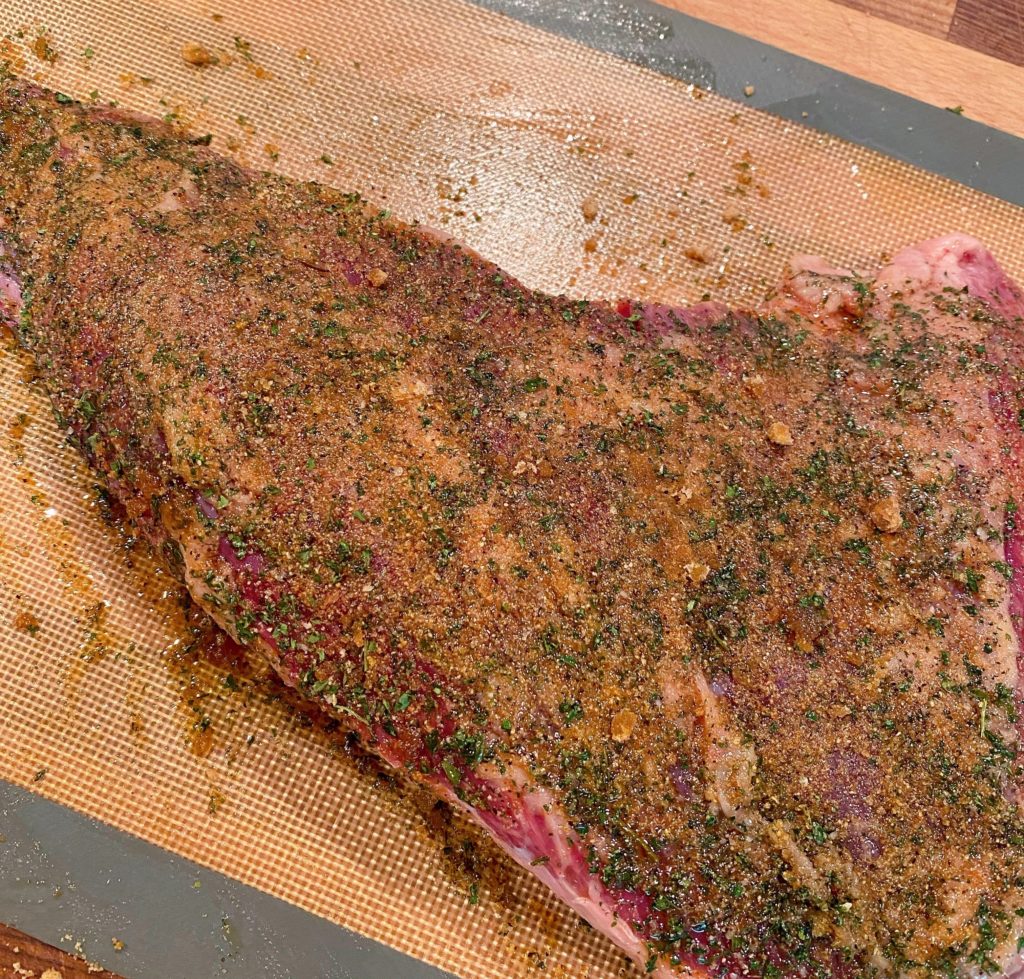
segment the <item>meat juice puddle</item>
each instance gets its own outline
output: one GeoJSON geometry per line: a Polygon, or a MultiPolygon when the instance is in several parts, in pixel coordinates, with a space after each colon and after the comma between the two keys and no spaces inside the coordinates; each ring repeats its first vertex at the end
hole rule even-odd
{"type": "MultiPolygon", "coordinates": [[[[18,378],[26,397],[7,420],[5,449],[16,473],[16,478],[23,488],[33,515],[32,524],[68,595],[73,596],[75,622],[79,628],[80,638],[75,654],[69,660],[66,681],[71,693],[91,665],[104,658],[110,651],[126,644],[125,638],[117,635],[107,623],[107,603],[97,590],[92,577],[78,557],[74,533],[53,505],[50,496],[27,460],[26,439],[39,417],[49,410],[44,395],[36,385],[37,377],[34,364],[28,354],[20,350],[10,326],[3,325],[0,343],[5,354],[19,361],[18,378]]],[[[31,635],[39,635],[46,626],[26,596],[18,594],[15,599],[24,607],[15,615],[14,627],[31,635]]]]}
{"type": "MultiPolygon", "coordinates": [[[[81,635],[76,647],[68,651],[65,686],[69,710],[73,710],[80,686],[92,668],[116,650],[135,654],[138,646],[131,636],[109,623],[109,603],[101,594],[90,571],[79,558],[75,531],[60,515],[40,481],[46,477],[34,472],[27,457],[25,439],[38,417],[48,420],[49,407],[45,393],[36,385],[36,368],[30,356],[20,348],[10,326],[3,326],[1,342],[4,353],[19,360],[18,376],[26,396],[8,423],[6,449],[32,509],[32,525],[66,589],[65,595],[81,635]]],[[[145,544],[131,536],[100,493],[88,507],[103,528],[119,571],[126,572],[134,585],[134,597],[171,638],[157,652],[179,685],[178,701],[184,739],[193,755],[205,759],[214,746],[213,732],[198,714],[197,699],[213,695],[215,678],[204,676],[187,654],[205,631],[179,583],[156,561],[145,544]]],[[[47,628],[45,614],[31,607],[22,595],[26,607],[16,614],[15,627],[34,635],[45,635],[47,628]]],[[[135,703],[130,703],[131,733],[138,738],[146,725],[140,691],[129,695],[135,703]]],[[[231,665],[215,636],[208,641],[211,668],[231,665]]]]}

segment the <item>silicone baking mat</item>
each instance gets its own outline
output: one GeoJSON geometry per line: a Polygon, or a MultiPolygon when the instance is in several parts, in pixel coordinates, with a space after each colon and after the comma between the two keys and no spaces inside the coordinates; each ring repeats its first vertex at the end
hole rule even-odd
{"type": "MultiPolygon", "coordinates": [[[[739,303],[757,300],[794,252],[817,251],[840,263],[870,267],[887,249],[954,228],[985,238],[1012,274],[1024,274],[1024,222],[1014,206],[458,0],[302,3],[105,0],[7,0],[0,11],[0,31],[14,38],[4,51],[18,71],[75,95],[177,118],[250,164],[361,191],[401,215],[441,227],[538,288],[596,296],[632,295],[686,303],[707,293],[739,303]]],[[[190,653],[191,632],[173,583],[140,546],[110,524],[87,473],[63,442],[28,363],[9,347],[0,363],[0,776],[466,977],[505,978],[537,973],[567,978],[630,975],[622,957],[516,868],[486,866],[486,848],[438,823],[439,813],[400,801],[381,778],[284,702],[274,686],[190,653]]]]}

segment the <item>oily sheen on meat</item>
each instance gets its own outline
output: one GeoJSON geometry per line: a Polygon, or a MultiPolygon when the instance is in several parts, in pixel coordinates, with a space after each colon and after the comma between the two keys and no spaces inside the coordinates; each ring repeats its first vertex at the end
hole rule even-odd
{"type": "Polygon", "coordinates": [[[1023,298],[979,242],[957,235],[911,247],[868,276],[796,258],[776,294],[757,310],[591,302],[538,294],[458,245],[396,220],[354,195],[246,170],[181,132],[113,110],[90,108],[9,78],[0,89],[0,302],[42,371],[57,415],[132,522],[173,565],[194,599],[223,629],[392,765],[466,811],[510,853],[653,976],[964,976],[1018,971],[1024,885],[1019,722],[1023,298]]]}

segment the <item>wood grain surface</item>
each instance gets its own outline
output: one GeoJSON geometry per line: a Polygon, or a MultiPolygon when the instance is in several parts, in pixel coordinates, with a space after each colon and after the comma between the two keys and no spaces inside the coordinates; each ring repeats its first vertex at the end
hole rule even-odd
{"type": "Polygon", "coordinates": [[[1006,60],[1018,66],[1024,66],[1024,0],[958,0],[949,27],[948,38],[954,42],[1006,60]]]}
{"type": "Polygon", "coordinates": [[[1024,0],[784,0],[661,0],[665,5],[939,107],[962,110],[965,116],[1024,137],[1024,7],[1024,0]]]}
{"type": "Polygon", "coordinates": [[[0,979],[120,979],[122,978],[80,958],[59,950],[6,925],[0,923],[0,979]]]}
{"type": "Polygon", "coordinates": [[[1024,66],[1024,0],[835,0],[843,5],[923,32],[1010,62],[1018,66],[1024,66]]]}
{"type": "MultiPolygon", "coordinates": [[[[837,0],[844,6],[941,38],[947,38],[957,0],[837,0]]],[[[990,0],[982,0],[984,6],[990,0]]]]}
{"type": "MultiPolygon", "coordinates": [[[[965,115],[1024,137],[1024,15],[1024,0],[769,0],[662,0],[666,5],[941,107],[963,107],[965,115]]],[[[0,923],[0,978],[22,979],[115,979],[119,977],[0,923]]]]}

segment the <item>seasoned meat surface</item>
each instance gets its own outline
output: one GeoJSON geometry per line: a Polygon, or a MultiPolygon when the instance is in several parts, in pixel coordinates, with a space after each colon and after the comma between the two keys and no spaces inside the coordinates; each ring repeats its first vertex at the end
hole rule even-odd
{"type": "Polygon", "coordinates": [[[226,632],[395,766],[465,809],[511,853],[653,975],[928,976],[1014,972],[1024,903],[1024,832],[1018,798],[1021,443],[1024,433],[1022,297],[979,243],[958,235],[909,249],[867,277],[796,258],[778,292],[757,310],[589,302],[539,294],[457,244],[392,218],[355,195],[249,171],[168,127],[7,80],[0,87],[0,307],[40,366],[60,420],[133,522],[176,569],[193,597],[226,632]]]}

